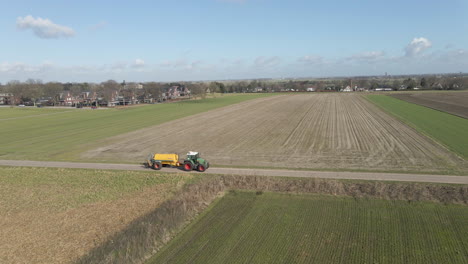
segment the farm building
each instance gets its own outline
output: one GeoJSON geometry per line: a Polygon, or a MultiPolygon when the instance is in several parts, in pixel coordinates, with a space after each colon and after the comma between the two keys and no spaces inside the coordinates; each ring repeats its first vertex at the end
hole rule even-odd
{"type": "Polygon", "coordinates": [[[305,90],[308,92],[315,92],[316,90],[316,88],[312,87],[310,87],[305,90]]]}

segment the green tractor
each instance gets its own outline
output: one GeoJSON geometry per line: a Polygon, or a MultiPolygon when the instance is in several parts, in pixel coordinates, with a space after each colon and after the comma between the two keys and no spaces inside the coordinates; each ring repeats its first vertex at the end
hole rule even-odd
{"type": "Polygon", "coordinates": [[[187,157],[184,161],[183,165],[183,169],[186,171],[190,171],[195,169],[200,172],[204,172],[205,170],[209,168],[209,162],[199,156],[200,154],[197,152],[190,151],[187,153],[187,157]]]}

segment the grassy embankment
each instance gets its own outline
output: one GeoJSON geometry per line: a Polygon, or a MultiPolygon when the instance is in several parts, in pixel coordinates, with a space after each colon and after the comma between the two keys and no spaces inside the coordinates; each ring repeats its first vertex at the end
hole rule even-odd
{"type": "Polygon", "coordinates": [[[440,143],[464,158],[468,160],[468,138],[466,134],[468,130],[468,120],[463,118],[446,113],[403,101],[389,96],[381,95],[368,95],[366,98],[388,112],[414,128],[420,132],[426,135],[440,143]]]}
{"type": "Polygon", "coordinates": [[[241,94],[243,95],[222,96],[200,100],[196,100],[136,107],[126,107],[118,109],[96,110],[77,110],[59,109],[55,110],[47,109],[15,108],[0,108],[0,159],[58,160],[71,160],[76,161],[80,160],[78,154],[89,148],[96,147],[93,143],[105,138],[125,133],[214,109],[252,99],[268,96],[271,94],[241,94]]]}
{"type": "Polygon", "coordinates": [[[274,193],[265,193],[258,195],[254,192],[241,192],[236,191],[228,194],[218,201],[156,255],[147,263],[314,263],[467,263],[468,253],[466,246],[468,242],[468,230],[465,225],[468,214],[468,207],[460,205],[446,205],[424,202],[393,201],[374,199],[354,199],[350,197],[336,197],[320,195],[293,195],[274,193]]]}
{"type": "Polygon", "coordinates": [[[124,229],[129,223],[155,209],[162,203],[173,196],[185,183],[195,181],[197,177],[190,174],[165,174],[148,172],[92,170],[76,169],[26,168],[0,167],[0,174],[0,259],[0,263],[68,263],[72,262],[96,246],[108,240],[111,235],[124,229]]]}

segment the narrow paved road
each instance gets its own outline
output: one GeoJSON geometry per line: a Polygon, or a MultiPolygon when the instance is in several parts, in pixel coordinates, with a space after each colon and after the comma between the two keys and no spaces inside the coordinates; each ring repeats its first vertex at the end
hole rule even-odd
{"type": "MultiPolygon", "coordinates": [[[[275,169],[252,169],[230,168],[220,168],[210,167],[205,173],[217,174],[234,175],[267,176],[300,177],[319,178],[342,179],[372,180],[385,181],[397,181],[420,182],[459,184],[468,184],[468,176],[429,175],[425,174],[380,173],[368,172],[337,172],[315,171],[306,171],[275,169]]],[[[15,160],[0,160],[0,166],[13,166],[36,167],[74,168],[95,169],[124,170],[150,170],[139,164],[116,164],[94,163],[57,162],[15,160]]],[[[164,168],[160,171],[167,172],[185,172],[174,168],[164,168]]]]}

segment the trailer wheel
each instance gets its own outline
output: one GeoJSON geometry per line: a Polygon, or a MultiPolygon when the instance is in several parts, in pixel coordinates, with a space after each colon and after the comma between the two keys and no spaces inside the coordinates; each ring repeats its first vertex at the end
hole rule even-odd
{"type": "Polygon", "coordinates": [[[185,162],[183,166],[183,169],[186,171],[191,171],[193,168],[193,166],[191,162],[185,162]]]}
{"type": "Polygon", "coordinates": [[[200,172],[204,172],[206,170],[205,166],[200,164],[200,166],[199,164],[197,170],[200,172]]]}
{"type": "Polygon", "coordinates": [[[159,162],[154,162],[152,166],[153,169],[156,170],[160,170],[162,168],[162,164],[159,162]]]}

